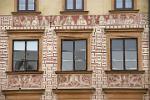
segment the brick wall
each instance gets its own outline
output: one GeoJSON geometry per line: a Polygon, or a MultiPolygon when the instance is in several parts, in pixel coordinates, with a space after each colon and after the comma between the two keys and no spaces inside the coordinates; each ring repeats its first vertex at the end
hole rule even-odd
{"type": "MultiPolygon", "coordinates": [[[[84,18],[78,22],[79,16],[27,16],[29,17],[23,16],[13,16],[15,17],[7,16],[1,16],[0,19],[0,90],[9,89],[13,89],[10,80],[14,77],[9,78],[10,76],[5,73],[8,67],[8,33],[4,30],[11,29],[46,29],[42,37],[42,45],[43,43],[42,52],[42,69],[44,72],[41,79],[40,77],[41,84],[40,88],[44,88],[46,93],[42,96],[42,100],[56,100],[56,96],[51,90],[57,88],[57,76],[54,71],[57,71],[57,56],[59,56],[57,52],[57,36],[54,29],[85,29],[93,29],[93,32],[91,34],[91,51],[90,56],[91,54],[89,69],[93,71],[92,76],[92,83],[91,87],[94,87],[96,90],[92,97],[92,100],[105,100],[105,96],[101,88],[110,87],[117,87],[116,83],[120,85],[118,87],[122,88],[126,87],[131,88],[135,88],[137,87],[142,88],[148,86],[148,64],[149,50],[148,43],[149,45],[148,32],[149,32],[148,25],[147,14],[114,14],[110,15],[97,15],[81,16],[84,18]],[[104,72],[107,70],[107,54],[106,50],[108,49],[106,45],[106,41],[105,28],[109,29],[110,28],[120,29],[121,28],[144,28],[144,31],[140,34],[142,34],[142,58],[143,58],[142,62],[142,66],[145,71],[145,74],[133,74],[123,75],[125,74],[118,75],[112,74],[114,75],[108,75],[104,72]],[[137,78],[142,81],[140,85],[137,81],[133,82],[129,79],[135,79],[137,78]],[[111,79],[116,80],[123,79],[117,83],[111,79]],[[122,83],[122,81],[127,81],[126,83],[122,83]]],[[[5,100],[1,92],[0,93],[0,100],[5,100]]],[[[145,95],[145,100],[149,100],[147,99],[148,95],[145,95]]],[[[24,88],[32,88],[24,86],[24,88]]],[[[16,85],[15,88],[19,88],[16,85]]],[[[80,84],[78,88],[80,88],[80,84]]]]}

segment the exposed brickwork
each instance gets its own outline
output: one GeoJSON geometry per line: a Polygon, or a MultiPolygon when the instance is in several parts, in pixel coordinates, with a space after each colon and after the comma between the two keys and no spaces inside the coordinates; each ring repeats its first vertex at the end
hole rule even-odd
{"type": "MultiPolygon", "coordinates": [[[[91,34],[91,54],[90,52],[91,57],[90,59],[91,63],[88,69],[93,71],[92,75],[91,86],[95,88],[96,90],[92,97],[92,100],[105,100],[105,96],[101,88],[108,87],[123,87],[132,88],[139,87],[139,88],[143,87],[147,87],[148,81],[147,82],[148,74],[148,66],[149,56],[148,52],[149,50],[148,43],[149,45],[148,31],[149,31],[148,27],[147,14],[113,14],[111,15],[97,15],[81,16],[82,18],[80,21],[79,16],[27,16],[29,17],[23,16],[14,16],[16,17],[6,16],[0,17],[0,90],[7,89],[10,84],[10,76],[5,73],[8,67],[8,36],[4,29],[45,29],[45,32],[42,37],[42,69],[44,72],[42,77],[40,81],[41,88],[45,88],[45,93],[42,97],[42,100],[56,100],[56,95],[52,91],[52,89],[56,89],[58,85],[57,78],[58,77],[55,73],[57,70],[57,56],[59,56],[57,52],[57,36],[54,30],[55,29],[93,29],[93,32],[91,34]],[[113,28],[117,29],[122,28],[144,28],[144,32],[140,33],[142,34],[142,68],[146,71],[144,75],[140,74],[134,74],[126,75],[122,74],[112,75],[105,74],[105,70],[107,70],[107,49],[106,41],[105,28],[113,28]],[[114,81],[114,78],[118,82],[114,81]],[[132,81],[135,79],[137,81],[132,81]]],[[[4,96],[0,93],[0,100],[4,100],[4,96]]],[[[145,95],[145,100],[148,100],[148,95],[145,95]]],[[[32,88],[27,86],[26,88],[32,88]]],[[[80,89],[82,86],[79,85],[80,89]]],[[[63,87],[63,85],[60,86],[63,87]]],[[[81,80],[76,80],[79,81],[81,80]]]]}
{"type": "MultiPolygon", "coordinates": [[[[6,30],[1,30],[0,33],[0,90],[5,89],[6,89],[7,83],[7,77],[5,73],[6,70],[8,66],[8,37],[6,32],[4,31],[6,30]]],[[[4,100],[4,97],[0,91],[0,100],[4,100]]]]}

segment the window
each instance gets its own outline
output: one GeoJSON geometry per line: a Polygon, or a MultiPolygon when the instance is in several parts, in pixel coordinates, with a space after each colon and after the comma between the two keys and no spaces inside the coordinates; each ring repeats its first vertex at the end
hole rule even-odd
{"type": "Polygon", "coordinates": [[[112,39],[111,42],[111,58],[112,70],[137,70],[137,43],[136,45],[137,41],[136,39],[112,39]]]}
{"type": "Polygon", "coordinates": [[[13,71],[37,71],[38,67],[38,50],[39,52],[38,47],[38,40],[14,40],[13,43],[13,71]]]}
{"type": "Polygon", "coordinates": [[[66,10],[75,10],[73,11],[79,10],[83,10],[84,8],[84,0],[65,0],[66,4],[66,8],[65,6],[66,10]]]}
{"type": "Polygon", "coordinates": [[[143,28],[131,28],[117,29],[111,28],[109,29],[105,29],[106,38],[107,48],[107,68],[104,70],[107,72],[127,72],[127,73],[132,71],[136,72],[143,71],[142,58],[142,36],[143,28]]]}
{"type": "Polygon", "coordinates": [[[87,46],[86,40],[62,40],[62,62],[61,60],[62,64],[62,71],[75,71],[82,70],[86,70],[86,50],[87,52],[86,47],[87,49],[86,44],[87,46]]]}
{"type": "Polygon", "coordinates": [[[134,0],[115,0],[115,9],[118,10],[116,9],[120,10],[124,10],[133,9],[134,7],[134,0]]]}
{"type": "Polygon", "coordinates": [[[55,30],[57,37],[57,55],[58,53],[57,60],[57,72],[66,73],[80,73],[87,72],[91,70],[90,63],[91,65],[91,59],[90,61],[91,56],[90,53],[91,53],[90,49],[91,47],[90,42],[91,44],[91,34],[93,30],[91,29],[84,29],[86,30],[80,29],[71,29],[67,30],[61,29],[55,29],[55,30]]]}
{"type": "Polygon", "coordinates": [[[35,0],[18,0],[18,11],[35,11],[35,5],[36,7],[35,3],[35,0]]]}

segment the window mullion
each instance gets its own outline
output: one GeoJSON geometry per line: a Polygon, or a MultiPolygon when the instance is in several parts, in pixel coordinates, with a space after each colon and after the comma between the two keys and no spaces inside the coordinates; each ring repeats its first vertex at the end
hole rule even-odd
{"type": "Polygon", "coordinates": [[[15,71],[14,58],[14,54],[15,50],[14,49],[14,40],[13,42],[13,50],[12,59],[12,63],[13,67],[12,70],[15,71]]]}
{"type": "Polygon", "coordinates": [[[130,1],[132,2],[132,9],[134,9],[134,0],[130,1]]]}
{"type": "Polygon", "coordinates": [[[19,11],[20,2],[21,1],[17,0],[17,10],[19,11]]]}
{"type": "Polygon", "coordinates": [[[138,40],[136,38],[136,51],[135,49],[136,53],[137,57],[136,55],[137,59],[136,57],[137,62],[136,60],[137,66],[137,70],[138,68],[138,40]]]}
{"type": "Polygon", "coordinates": [[[125,39],[123,39],[123,62],[124,70],[126,70],[125,61],[125,39]]]}
{"type": "Polygon", "coordinates": [[[25,2],[25,9],[28,10],[28,0],[25,0],[26,4],[25,2]]]}
{"type": "Polygon", "coordinates": [[[73,8],[75,11],[76,7],[76,0],[74,0],[73,3],[73,8]]]}
{"type": "Polygon", "coordinates": [[[82,0],[82,11],[84,8],[84,0],[82,0]]]}
{"type": "Polygon", "coordinates": [[[39,68],[39,41],[37,41],[38,43],[38,48],[37,52],[38,52],[37,64],[37,71],[39,68]]]}
{"type": "Polygon", "coordinates": [[[34,3],[34,11],[35,9],[35,0],[34,1],[33,5],[34,3]]]}
{"type": "Polygon", "coordinates": [[[125,10],[126,6],[125,8],[126,0],[123,0],[123,7],[125,10]]]}
{"type": "Polygon", "coordinates": [[[26,62],[27,63],[26,57],[27,45],[27,41],[25,41],[25,53],[24,66],[26,72],[27,70],[26,66],[27,68],[26,64],[27,66],[26,62]]]}
{"type": "Polygon", "coordinates": [[[73,41],[73,69],[75,72],[75,41],[73,41]]]}

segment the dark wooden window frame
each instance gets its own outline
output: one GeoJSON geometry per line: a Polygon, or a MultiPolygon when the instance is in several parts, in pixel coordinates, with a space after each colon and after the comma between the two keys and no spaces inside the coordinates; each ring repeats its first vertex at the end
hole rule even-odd
{"type": "Polygon", "coordinates": [[[123,7],[121,8],[117,8],[116,6],[117,2],[118,1],[114,0],[115,2],[114,1],[114,6],[115,10],[133,10],[134,8],[134,0],[132,0],[132,8],[126,8],[125,5],[126,0],[123,0],[123,7]]]}
{"type": "Polygon", "coordinates": [[[37,39],[27,39],[23,40],[15,39],[13,41],[12,48],[13,46],[12,51],[13,49],[12,58],[12,71],[15,72],[28,72],[33,71],[31,72],[36,71],[40,70],[39,69],[39,40],[37,39]],[[26,43],[28,41],[37,41],[38,45],[38,51],[37,49],[38,54],[37,63],[37,69],[35,70],[28,70],[20,71],[16,71],[14,68],[14,60],[13,62],[14,58],[14,41],[25,41],[25,61],[26,63],[26,48],[27,44],[26,43]]]}
{"type": "MultiPolygon", "coordinates": [[[[110,40],[110,61],[111,63],[110,66],[111,66],[111,70],[113,70],[113,67],[112,67],[112,40],[123,40],[123,68],[125,68],[123,70],[128,71],[128,70],[130,71],[129,69],[126,69],[126,67],[125,67],[125,40],[130,40],[130,39],[133,39],[136,40],[136,51],[137,51],[137,54],[136,54],[137,55],[137,59],[136,60],[137,60],[137,68],[136,71],[138,70],[139,68],[138,68],[138,39],[137,38],[113,38],[110,40]]],[[[115,70],[115,71],[121,71],[121,70],[115,70]]],[[[131,71],[132,71],[132,70],[131,71]]]]}
{"type": "Polygon", "coordinates": [[[65,10],[68,11],[83,11],[84,9],[84,0],[82,0],[82,8],[80,9],[76,9],[76,0],[73,0],[73,9],[67,9],[67,0],[65,0],[65,10]]]}
{"type": "MultiPolygon", "coordinates": [[[[70,71],[86,71],[87,69],[87,60],[88,54],[87,56],[88,51],[87,50],[88,50],[88,46],[87,39],[61,39],[61,71],[63,71],[62,68],[62,41],[73,41],[73,70],[70,71]],[[86,41],[86,69],[84,70],[75,70],[75,64],[74,53],[75,45],[75,41],[80,41],[81,40],[85,40],[86,41]]],[[[69,70],[68,72],[70,72],[69,70]]]]}
{"type": "Polygon", "coordinates": [[[20,10],[19,7],[19,0],[17,0],[17,11],[20,12],[31,12],[36,11],[36,0],[34,0],[34,10],[28,10],[28,0],[25,0],[26,4],[25,2],[25,10],[20,10]]]}

